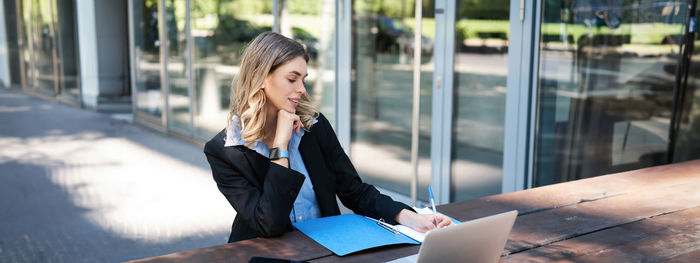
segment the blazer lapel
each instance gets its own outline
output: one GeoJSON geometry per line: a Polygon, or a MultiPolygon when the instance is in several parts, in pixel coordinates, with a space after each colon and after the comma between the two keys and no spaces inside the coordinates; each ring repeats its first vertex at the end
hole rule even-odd
{"type": "Polygon", "coordinates": [[[319,149],[318,149],[316,141],[311,134],[307,132],[302,138],[299,145],[299,152],[302,157],[308,173],[315,188],[317,188],[319,177],[322,172],[318,170],[321,167],[314,162],[310,162],[310,160],[316,160],[321,154],[319,149]]]}

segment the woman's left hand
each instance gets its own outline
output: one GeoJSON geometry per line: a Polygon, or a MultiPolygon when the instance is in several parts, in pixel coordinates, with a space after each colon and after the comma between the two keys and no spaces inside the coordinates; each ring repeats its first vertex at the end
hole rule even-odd
{"type": "Polygon", "coordinates": [[[450,218],[442,214],[438,213],[437,216],[438,223],[435,223],[435,215],[431,214],[418,214],[412,211],[404,209],[396,216],[396,221],[401,224],[410,227],[415,230],[419,232],[423,233],[436,228],[440,228],[448,226],[454,225],[450,218]]]}

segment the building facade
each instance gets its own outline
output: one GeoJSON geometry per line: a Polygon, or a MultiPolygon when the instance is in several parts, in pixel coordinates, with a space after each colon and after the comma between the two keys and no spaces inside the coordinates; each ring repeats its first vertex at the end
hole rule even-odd
{"type": "Polygon", "coordinates": [[[256,1],[234,0],[139,0],[117,1],[83,0],[11,0],[3,1],[0,68],[3,85],[87,108],[132,111],[137,123],[190,140],[205,141],[225,127],[231,83],[237,73],[243,46],[262,31],[276,31],[304,43],[310,55],[307,92],[320,111],[331,121],[341,142],[363,179],[389,192],[420,202],[428,201],[427,186],[433,185],[439,204],[692,159],[700,158],[700,65],[694,47],[697,26],[696,1],[620,0],[605,1],[437,0],[276,0],[256,1]]]}

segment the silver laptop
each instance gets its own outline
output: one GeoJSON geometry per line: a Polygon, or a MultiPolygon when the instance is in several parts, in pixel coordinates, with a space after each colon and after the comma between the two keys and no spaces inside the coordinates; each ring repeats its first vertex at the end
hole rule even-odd
{"type": "Polygon", "coordinates": [[[414,262],[422,263],[431,262],[497,262],[503,250],[512,227],[517,216],[517,211],[511,211],[486,217],[480,218],[449,227],[435,230],[429,232],[421,246],[418,254],[390,261],[391,263],[414,262]]]}

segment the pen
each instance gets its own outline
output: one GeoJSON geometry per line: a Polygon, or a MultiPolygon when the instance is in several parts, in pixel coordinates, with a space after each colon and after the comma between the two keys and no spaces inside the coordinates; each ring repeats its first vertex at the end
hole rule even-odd
{"type": "Polygon", "coordinates": [[[439,220],[438,222],[437,214],[435,206],[435,199],[433,193],[433,192],[430,186],[428,188],[429,191],[432,208],[434,214],[435,220],[435,224],[437,228],[439,220]]]}

